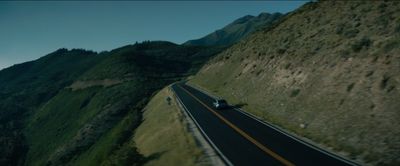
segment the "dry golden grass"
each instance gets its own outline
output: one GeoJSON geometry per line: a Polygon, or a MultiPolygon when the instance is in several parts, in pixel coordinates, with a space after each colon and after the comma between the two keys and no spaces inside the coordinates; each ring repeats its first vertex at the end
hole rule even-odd
{"type": "Polygon", "coordinates": [[[394,1],[323,1],[315,3],[310,3],[290,14],[279,24],[272,28],[257,32],[218,55],[205,65],[201,71],[192,78],[190,82],[207,89],[234,104],[239,103],[244,104],[244,109],[284,128],[322,144],[346,155],[350,158],[373,165],[400,165],[400,159],[400,111],[400,2],[394,1]]]}
{"type": "Polygon", "coordinates": [[[145,165],[183,165],[187,166],[196,165],[205,165],[197,161],[202,157],[203,153],[201,149],[196,144],[194,137],[187,130],[184,118],[174,100],[171,101],[171,105],[168,105],[166,99],[169,95],[172,99],[172,93],[167,86],[151,99],[147,106],[144,113],[144,121],[137,129],[134,138],[135,141],[140,153],[151,159],[145,165]]]}

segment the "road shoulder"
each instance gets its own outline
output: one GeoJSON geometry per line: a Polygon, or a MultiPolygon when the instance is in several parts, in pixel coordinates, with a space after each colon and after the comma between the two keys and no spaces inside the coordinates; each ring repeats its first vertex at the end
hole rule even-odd
{"type": "Polygon", "coordinates": [[[214,155],[210,154],[209,149],[202,138],[201,134],[180,105],[170,87],[166,87],[160,91],[155,95],[144,109],[143,116],[144,121],[142,123],[137,129],[134,138],[138,148],[139,152],[149,158],[149,160],[145,165],[151,166],[154,165],[180,165],[191,166],[218,165],[214,155]],[[170,102],[166,99],[170,96],[170,102]]]}

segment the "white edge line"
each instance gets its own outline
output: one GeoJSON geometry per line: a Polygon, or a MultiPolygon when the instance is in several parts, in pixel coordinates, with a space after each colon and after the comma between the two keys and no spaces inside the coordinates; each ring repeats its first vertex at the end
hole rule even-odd
{"type": "Polygon", "coordinates": [[[336,159],[346,163],[350,165],[356,166],[357,164],[351,161],[349,161],[337,155],[320,148],[316,147],[316,146],[301,139],[296,136],[294,136],[290,134],[276,126],[267,122],[261,121],[259,118],[255,117],[255,116],[243,111],[243,110],[235,108],[235,110],[265,125],[272,128],[273,129],[297,141],[298,142],[303,144],[318,151],[336,159]]]}
{"type": "MultiPolygon", "coordinates": [[[[350,165],[356,166],[359,165],[359,164],[352,161],[346,159],[342,157],[331,152],[329,152],[312,144],[305,141],[301,139],[296,136],[290,134],[279,127],[276,126],[267,122],[262,121],[261,119],[251,114],[252,113],[245,112],[241,109],[235,108],[234,109],[243,114],[265,125],[293,139],[300,143],[301,143],[311,148],[327,155],[341,161],[346,163],[350,165]]],[[[187,84],[185,84],[192,87],[198,90],[204,94],[210,96],[215,99],[220,98],[210,94],[204,90],[198,88],[194,86],[187,84]]]]}
{"type": "Polygon", "coordinates": [[[196,126],[198,127],[202,134],[206,139],[222,158],[227,165],[232,166],[233,166],[233,165],[219,149],[212,141],[207,135],[196,120],[195,119],[188,109],[187,108],[183,103],[180,98],[175,91],[174,88],[171,87],[171,88],[174,92],[176,94],[177,98],[181,105],[183,105],[183,106],[185,110],[189,115],[191,119],[195,122],[196,126]]]}

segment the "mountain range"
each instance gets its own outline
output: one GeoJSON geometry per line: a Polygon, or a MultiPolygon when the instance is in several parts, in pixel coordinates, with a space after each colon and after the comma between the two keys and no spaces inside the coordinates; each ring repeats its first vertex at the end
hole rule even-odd
{"type": "Polygon", "coordinates": [[[174,165],[186,165],[188,159],[194,165],[200,165],[202,151],[194,150],[197,144],[186,136],[191,134],[178,112],[176,105],[164,102],[164,97],[173,95],[164,88],[177,81],[186,81],[228,100],[230,104],[241,105],[243,109],[266,121],[281,127],[301,137],[365,165],[399,165],[400,144],[399,101],[400,63],[399,59],[400,29],[400,3],[395,1],[320,1],[307,3],[295,11],[286,14],[274,13],[262,13],[257,16],[245,16],[218,30],[199,39],[188,41],[181,45],[165,41],[145,41],[98,53],[90,50],[61,48],[36,60],[15,65],[0,71],[0,165],[145,165],[161,159],[164,154],[179,161],[174,165]],[[168,144],[174,145],[173,150],[165,150],[164,136],[182,131],[186,137],[175,135],[168,144]],[[180,150],[182,155],[190,151],[197,156],[176,157],[172,154],[180,150]],[[146,139],[159,132],[167,135],[151,139],[146,139]],[[150,149],[158,151],[154,154],[150,149]]]}
{"type": "Polygon", "coordinates": [[[266,13],[262,13],[257,16],[247,15],[236,20],[221,29],[220,29],[201,38],[187,41],[182,45],[200,45],[205,46],[218,45],[225,46],[233,44],[255,31],[260,30],[258,29],[268,27],[276,22],[284,15],[280,13],[272,13],[274,14],[266,13]]]}

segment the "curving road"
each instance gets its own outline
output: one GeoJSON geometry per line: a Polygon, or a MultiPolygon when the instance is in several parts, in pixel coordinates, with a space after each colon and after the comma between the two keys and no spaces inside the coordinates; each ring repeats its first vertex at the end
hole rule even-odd
{"type": "Polygon", "coordinates": [[[267,123],[263,122],[240,110],[232,108],[221,110],[214,109],[212,105],[214,98],[190,86],[183,83],[177,83],[171,86],[173,90],[189,115],[193,119],[205,138],[210,143],[227,165],[248,165],[252,166],[265,165],[284,165],[288,166],[299,165],[310,166],[319,165],[327,166],[358,165],[300,140],[296,137],[288,134],[267,123]]]}

